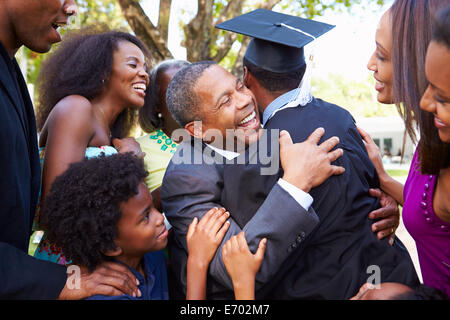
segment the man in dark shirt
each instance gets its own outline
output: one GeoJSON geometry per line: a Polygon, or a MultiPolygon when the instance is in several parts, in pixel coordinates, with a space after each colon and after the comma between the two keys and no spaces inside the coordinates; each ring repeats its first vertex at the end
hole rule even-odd
{"type": "Polygon", "coordinates": [[[0,178],[0,299],[77,299],[97,294],[105,294],[114,295],[137,292],[136,279],[126,267],[116,264],[104,264],[92,273],[80,272],[80,287],[75,290],[70,289],[71,277],[67,278],[65,266],[37,260],[27,255],[31,227],[36,208],[40,186],[40,169],[37,142],[37,132],[33,107],[25,81],[14,57],[18,49],[24,45],[33,51],[43,53],[49,51],[53,43],[61,42],[61,36],[57,30],[59,26],[67,24],[68,18],[76,13],[75,0],[1,0],[0,6],[0,178]]]}

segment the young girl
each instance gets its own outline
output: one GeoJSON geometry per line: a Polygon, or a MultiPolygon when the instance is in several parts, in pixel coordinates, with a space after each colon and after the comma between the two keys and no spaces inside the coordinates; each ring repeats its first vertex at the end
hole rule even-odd
{"type": "Polygon", "coordinates": [[[154,67],[149,73],[150,82],[145,99],[145,103],[143,107],[139,109],[139,123],[142,130],[147,134],[136,139],[145,155],[144,161],[149,174],[146,182],[156,203],[160,206],[160,189],[167,166],[169,162],[176,150],[179,142],[172,139],[172,135],[173,131],[180,128],[179,124],[173,119],[167,108],[166,101],[166,93],[168,85],[170,81],[177,71],[190,64],[188,61],[180,60],[168,60],[162,62],[154,67]]]}

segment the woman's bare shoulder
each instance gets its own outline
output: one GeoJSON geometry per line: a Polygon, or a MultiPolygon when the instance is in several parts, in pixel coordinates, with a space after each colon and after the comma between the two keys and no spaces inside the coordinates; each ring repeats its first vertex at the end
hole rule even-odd
{"type": "Polygon", "coordinates": [[[70,95],[62,99],[57,103],[52,111],[60,115],[64,115],[69,114],[71,115],[78,114],[82,116],[85,115],[92,115],[92,103],[86,98],[82,96],[78,95],[70,95]]]}
{"type": "Polygon", "coordinates": [[[91,135],[93,130],[93,121],[94,117],[93,108],[91,102],[83,96],[77,95],[70,95],[60,100],[54,107],[47,120],[45,125],[46,129],[50,130],[50,128],[60,128],[65,131],[80,130],[86,131],[85,134],[91,135]]]}
{"type": "MultiPolygon", "coordinates": [[[[93,118],[93,109],[92,105],[90,101],[84,97],[79,95],[70,95],[60,100],[55,106],[49,116],[46,122],[62,121],[66,121],[75,122],[81,121],[83,122],[93,118]]],[[[50,123],[46,123],[46,125],[50,125],[50,123]]]]}

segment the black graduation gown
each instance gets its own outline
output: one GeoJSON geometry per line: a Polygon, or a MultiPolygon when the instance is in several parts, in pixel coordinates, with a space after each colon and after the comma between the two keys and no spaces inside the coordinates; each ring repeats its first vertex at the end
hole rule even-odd
{"type": "MultiPolygon", "coordinates": [[[[370,212],[380,207],[378,199],[369,196],[369,188],[380,187],[376,171],[369,158],[351,115],[345,110],[337,106],[315,98],[312,102],[303,107],[288,108],[278,112],[268,121],[265,128],[268,132],[267,139],[271,138],[272,129],[288,130],[294,142],[303,142],[318,127],[323,127],[326,132],[320,142],[337,135],[340,139],[339,147],[344,150],[344,155],[334,163],[347,169],[343,175],[333,176],[321,185],[312,189],[310,193],[314,199],[313,207],[321,220],[316,228],[306,240],[287,249],[292,252],[279,271],[277,277],[256,294],[258,298],[290,299],[347,299],[356,294],[363,283],[378,276],[372,271],[379,266],[381,282],[399,282],[409,285],[418,285],[418,278],[408,253],[398,238],[392,248],[386,240],[378,240],[371,230],[372,221],[368,217],[370,212]]],[[[262,164],[249,164],[248,162],[244,165],[224,166],[224,205],[232,215],[242,217],[241,223],[245,223],[256,211],[273,185],[282,175],[281,165],[277,175],[260,175],[262,164]]],[[[276,139],[279,131],[275,131],[276,139]]],[[[281,202],[280,210],[284,209],[281,202]]],[[[271,145],[267,143],[269,151],[271,145]]]]}
{"type": "Polygon", "coordinates": [[[32,104],[25,81],[15,60],[11,60],[2,44],[0,43],[0,208],[0,298],[40,298],[49,299],[56,298],[64,285],[66,280],[65,268],[56,264],[40,261],[27,255],[28,247],[32,224],[38,199],[40,184],[40,168],[37,141],[36,123],[32,104]]]}

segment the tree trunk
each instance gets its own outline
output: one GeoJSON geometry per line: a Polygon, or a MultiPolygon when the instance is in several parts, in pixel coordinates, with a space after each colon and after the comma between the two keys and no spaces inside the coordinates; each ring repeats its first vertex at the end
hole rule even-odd
{"type": "MultiPolygon", "coordinates": [[[[219,62],[226,56],[237,38],[235,33],[216,29],[215,25],[242,14],[245,5],[245,10],[251,10],[255,8],[262,8],[270,10],[282,0],[260,0],[256,1],[236,0],[223,1],[207,0],[198,0],[198,10],[196,16],[187,24],[183,26],[185,39],[182,44],[187,49],[187,60],[194,62],[202,60],[212,60],[219,62]]],[[[153,59],[156,63],[173,57],[168,48],[168,30],[172,0],[160,0],[159,19],[157,28],[153,25],[142,9],[138,0],[118,0],[124,16],[135,33],[149,48],[153,54],[153,59]]],[[[311,18],[326,8],[336,8],[343,5],[347,7],[354,3],[359,3],[361,0],[352,0],[338,1],[333,5],[320,4],[320,0],[294,0],[291,5],[303,9],[303,14],[311,18]]],[[[232,69],[233,73],[239,75],[242,69],[242,58],[249,43],[249,39],[243,41],[236,60],[236,64],[232,69]]],[[[381,6],[385,0],[375,0],[381,6]]]]}
{"type": "MultiPolygon", "coordinates": [[[[187,61],[194,62],[204,60],[211,60],[219,62],[226,56],[237,38],[237,34],[216,29],[215,25],[239,15],[242,11],[245,0],[230,0],[222,7],[220,11],[215,13],[215,0],[198,0],[198,8],[196,16],[187,24],[184,27],[185,40],[182,42],[187,51],[187,61]],[[215,46],[218,41],[219,45],[215,46]]],[[[160,4],[158,25],[156,28],[145,14],[140,5],[138,0],[118,0],[124,15],[129,24],[135,33],[141,40],[145,42],[153,54],[153,59],[156,63],[173,57],[168,48],[168,28],[170,16],[170,12],[172,0],[160,0],[160,4]]],[[[238,76],[242,71],[242,59],[250,39],[244,38],[235,65],[231,71],[238,76]]],[[[261,8],[270,9],[282,0],[263,0],[256,6],[261,8]]]]}
{"type": "MultiPolygon", "coordinates": [[[[251,38],[247,36],[244,36],[234,64],[231,73],[237,77],[242,79],[243,73],[243,58],[244,56],[251,38]]],[[[270,10],[277,4],[282,0],[267,0],[264,2],[259,4],[259,8],[267,9],[270,10]]],[[[230,33],[232,32],[227,32],[230,33]]]]}
{"type": "Polygon", "coordinates": [[[172,0],[162,0],[164,1],[160,1],[159,11],[158,26],[158,30],[160,30],[161,36],[165,43],[168,43],[168,29],[170,17],[172,0]]]}
{"type": "Polygon", "coordinates": [[[187,61],[193,62],[203,60],[211,60],[211,57],[209,47],[211,42],[210,35],[212,31],[213,8],[214,0],[198,0],[198,8],[196,16],[186,25],[184,27],[185,39],[184,44],[187,50],[187,61]]]}
{"type": "MultiPolygon", "coordinates": [[[[137,0],[118,0],[124,16],[138,38],[140,38],[149,48],[152,53],[152,59],[154,63],[159,63],[159,62],[173,57],[167,46],[167,40],[165,40],[161,33],[152,23],[145,13],[137,0]]],[[[170,9],[169,14],[170,16],[170,9]]]]}

